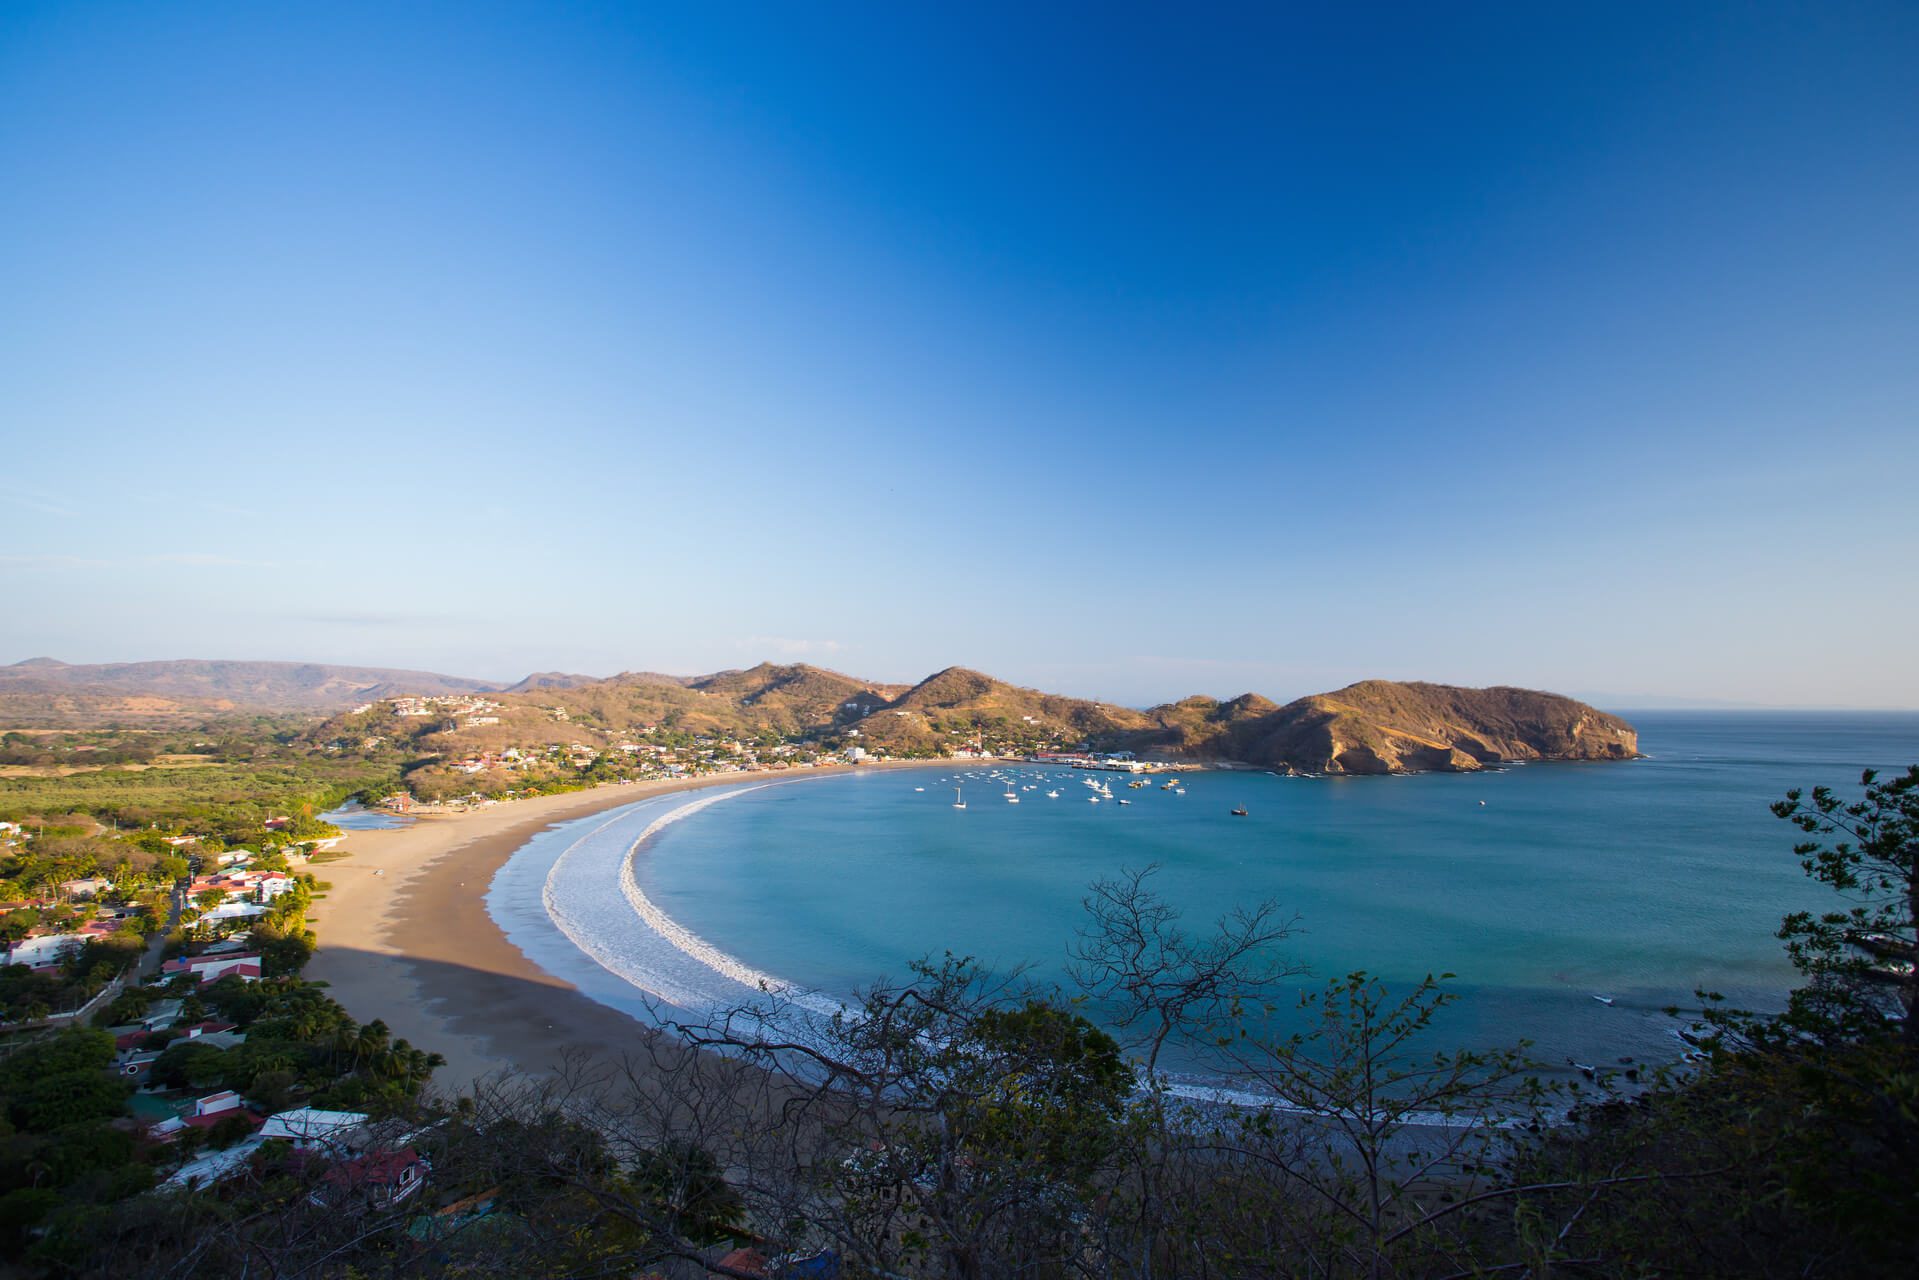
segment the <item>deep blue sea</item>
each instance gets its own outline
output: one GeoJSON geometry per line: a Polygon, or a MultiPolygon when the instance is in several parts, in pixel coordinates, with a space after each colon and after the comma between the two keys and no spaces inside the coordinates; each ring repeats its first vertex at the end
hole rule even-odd
{"type": "Polygon", "coordinates": [[[1855,786],[1861,769],[1919,762],[1919,714],[1644,713],[1633,716],[1647,759],[1631,762],[1529,765],[1478,774],[1320,780],[1223,771],[1179,775],[1186,794],[1125,787],[1126,775],[1100,773],[1115,797],[1092,805],[1080,771],[1019,767],[867,772],[663,798],[561,826],[538,838],[502,870],[488,899],[497,919],[536,962],[605,1002],[639,1013],[642,989],[690,1008],[745,998],[757,981],[774,978],[833,998],[946,949],[1057,980],[1091,881],[1157,863],[1154,885],[1200,930],[1231,908],[1271,898],[1299,920],[1283,951],[1318,981],[1364,968],[1397,987],[1447,971],[1460,998],[1435,1028],[1433,1048],[1530,1042],[1542,1062],[1670,1059],[1679,1049],[1665,1005],[1691,1005],[1700,986],[1756,1008],[1777,1005],[1792,976],[1774,932],[1783,913],[1827,901],[1790,855],[1796,832],[1767,810],[1790,786],[1855,786]],[[668,814],[681,814],[629,854],[634,842],[668,814]]]}

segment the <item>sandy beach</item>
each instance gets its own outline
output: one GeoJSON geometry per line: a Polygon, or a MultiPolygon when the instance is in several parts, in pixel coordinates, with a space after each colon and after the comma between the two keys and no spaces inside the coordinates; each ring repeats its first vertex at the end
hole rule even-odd
{"type": "MultiPolygon", "coordinates": [[[[382,1019],[396,1036],[447,1058],[435,1081],[443,1092],[458,1092],[494,1072],[546,1073],[570,1050],[616,1060],[649,1034],[642,1024],[579,993],[573,986],[540,970],[506,939],[485,910],[484,896],[493,874],[519,847],[548,826],[672,791],[844,774],[848,768],[825,768],[801,772],[720,775],[696,779],[640,783],[517,801],[460,813],[425,815],[406,828],[351,832],[340,847],[351,856],[313,868],[330,888],[309,914],[320,945],[305,975],[330,985],[332,996],[360,1021],[382,1019]]],[[[942,760],[863,766],[869,768],[952,767],[942,760]]]]}

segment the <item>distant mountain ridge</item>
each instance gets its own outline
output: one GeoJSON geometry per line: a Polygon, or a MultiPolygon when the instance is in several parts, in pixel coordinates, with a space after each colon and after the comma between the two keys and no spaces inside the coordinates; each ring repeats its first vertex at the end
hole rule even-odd
{"type": "Polygon", "coordinates": [[[309,663],[187,659],[105,664],[68,664],[52,658],[35,658],[0,668],[0,717],[15,724],[47,719],[166,718],[241,710],[325,713],[361,702],[397,696],[489,692],[498,686],[488,682],[419,671],[309,663]]]}
{"type": "Polygon", "coordinates": [[[572,742],[596,735],[606,741],[663,728],[695,733],[839,736],[877,749],[925,753],[991,741],[1037,746],[1081,743],[1178,759],[1232,762],[1301,773],[1362,774],[1472,770],[1512,760],[1621,760],[1637,754],[1636,732],[1624,720],[1560,695],[1505,687],[1480,689],[1416,682],[1368,681],[1281,705],[1254,693],[1223,701],[1198,696],[1143,710],[1018,687],[966,667],[949,667],[909,686],[870,681],[805,664],[763,665],[687,678],[636,672],[577,684],[552,683],[496,695],[503,705],[497,726],[450,728],[440,741],[421,744],[440,751],[470,751],[529,741],[572,742]]]}
{"type": "Polygon", "coordinates": [[[662,729],[695,734],[844,736],[875,748],[908,751],[942,750],[985,740],[1034,746],[1082,743],[1179,759],[1230,762],[1303,773],[1348,774],[1465,771],[1514,760],[1614,760],[1635,756],[1638,735],[1628,722],[1568,697],[1532,690],[1370,680],[1281,705],[1252,692],[1227,701],[1196,696],[1142,710],[1015,686],[969,668],[948,667],[911,686],[872,681],[805,664],[772,664],[687,677],[635,671],[603,678],[543,671],[507,685],[417,671],[293,663],[188,660],[84,666],[34,659],[0,668],[0,719],[170,716],[241,709],[333,713],[403,695],[486,694],[501,706],[483,722],[408,725],[426,750],[453,753],[530,742],[612,741],[662,729]]]}

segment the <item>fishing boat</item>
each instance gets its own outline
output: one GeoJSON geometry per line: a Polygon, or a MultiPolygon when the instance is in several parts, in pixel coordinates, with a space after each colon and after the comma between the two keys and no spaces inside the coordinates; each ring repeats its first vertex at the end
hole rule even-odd
{"type": "Polygon", "coordinates": [[[1232,816],[1248,816],[1248,810],[1242,806],[1233,808],[1231,811],[1232,816]]]}

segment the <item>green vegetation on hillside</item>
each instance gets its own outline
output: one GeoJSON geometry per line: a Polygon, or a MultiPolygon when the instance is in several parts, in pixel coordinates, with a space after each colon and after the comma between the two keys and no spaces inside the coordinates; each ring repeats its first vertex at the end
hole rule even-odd
{"type": "Polygon", "coordinates": [[[274,814],[331,808],[357,792],[398,778],[397,765],[361,759],[300,754],[189,768],[152,768],[139,771],[106,770],[59,777],[0,777],[0,819],[17,821],[34,815],[84,813],[127,826],[170,820],[221,830],[237,825],[255,826],[274,814]]]}

